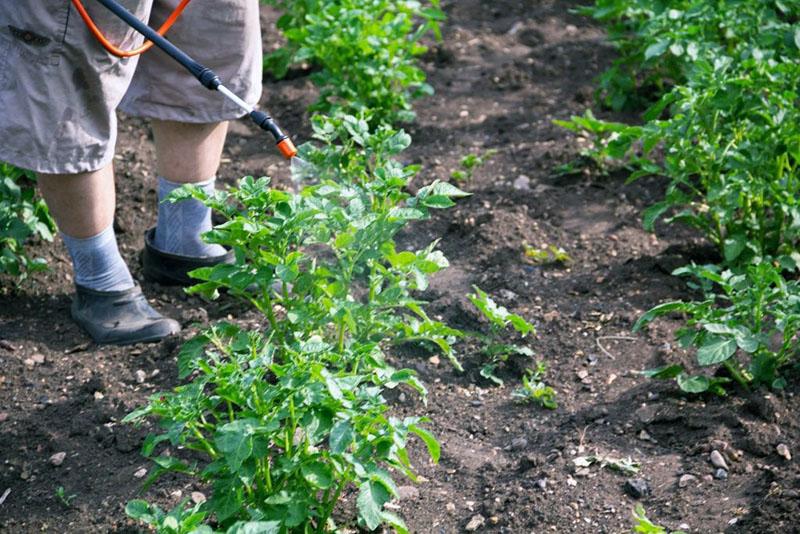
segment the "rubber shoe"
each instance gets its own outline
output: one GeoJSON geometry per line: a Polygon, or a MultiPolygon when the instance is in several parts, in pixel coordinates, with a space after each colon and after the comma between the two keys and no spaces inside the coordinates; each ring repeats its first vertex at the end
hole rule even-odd
{"type": "Polygon", "coordinates": [[[107,292],[101,292],[77,285],[71,308],[72,318],[99,344],[123,345],[146,342],[155,342],[180,331],[180,326],[177,321],[163,316],[150,306],[138,285],[128,290],[107,292]]]}
{"type": "Polygon", "coordinates": [[[189,277],[188,273],[193,270],[204,267],[211,267],[223,263],[234,263],[234,251],[229,251],[222,255],[209,257],[192,257],[163,252],[153,247],[153,240],[155,233],[155,227],[145,231],[145,247],[142,253],[142,259],[143,273],[146,280],[166,285],[191,286],[200,282],[189,277]]]}

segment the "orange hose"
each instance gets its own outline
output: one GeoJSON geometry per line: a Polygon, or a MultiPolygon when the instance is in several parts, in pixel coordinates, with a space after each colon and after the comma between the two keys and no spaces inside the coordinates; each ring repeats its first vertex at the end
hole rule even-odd
{"type": "MultiPolygon", "coordinates": [[[[72,3],[91,32],[100,43],[107,51],[116,56],[122,58],[135,56],[144,53],[153,46],[153,42],[148,40],[141,47],[128,51],[122,50],[111,43],[97,26],[86,10],[81,0],[72,0],[72,3]]],[[[182,0],[160,28],[156,31],[163,37],[180,16],[185,8],[192,0],[182,0]]]]}

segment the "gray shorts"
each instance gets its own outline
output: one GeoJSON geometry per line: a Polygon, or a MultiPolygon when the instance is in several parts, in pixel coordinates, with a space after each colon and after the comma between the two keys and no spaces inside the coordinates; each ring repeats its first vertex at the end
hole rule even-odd
{"type": "MultiPolygon", "coordinates": [[[[243,112],[217,92],[206,89],[178,64],[155,47],[141,56],[123,59],[110,55],[93,37],[69,0],[0,0],[0,159],[22,168],[44,173],[73,173],[93,171],[103,167],[113,159],[116,137],[116,108],[134,116],[194,123],[210,123],[241,117],[243,112]]],[[[196,60],[215,71],[226,86],[252,105],[256,104],[261,94],[262,56],[258,0],[193,0],[166,36],[196,60]]],[[[85,6],[103,33],[117,46],[126,50],[139,46],[144,39],[94,0],[84,0],[85,6]]],[[[121,0],[122,4],[156,29],[166,19],[179,0],[121,0]]]]}

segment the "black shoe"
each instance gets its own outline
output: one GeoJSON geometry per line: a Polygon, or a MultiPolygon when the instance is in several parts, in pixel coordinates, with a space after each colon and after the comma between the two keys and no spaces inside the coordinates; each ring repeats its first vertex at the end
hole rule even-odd
{"type": "Polygon", "coordinates": [[[155,233],[155,227],[145,232],[145,247],[142,254],[143,273],[146,280],[166,285],[192,286],[200,282],[189,277],[187,272],[203,267],[211,267],[223,263],[231,263],[235,260],[233,251],[228,251],[223,255],[208,257],[190,257],[164,252],[155,248],[153,244],[155,233]]]}
{"type": "Polygon", "coordinates": [[[71,308],[71,316],[99,344],[125,345],[134,343],[158,341],[180,331],[180,326],[177,321],[162,316],[149,305],[138,285],[130,289],[121,291],[102,292],[76,285],[76,291],[71,308]]]}

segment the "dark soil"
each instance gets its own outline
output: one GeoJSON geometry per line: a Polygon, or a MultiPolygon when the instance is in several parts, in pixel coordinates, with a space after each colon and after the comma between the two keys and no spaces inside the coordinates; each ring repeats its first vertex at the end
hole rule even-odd
{"type": "MultiPolygon", "coordinates": [[[[656,237],[641,230],[640,211],[660,196],[664,185],[654,179],[625,186],[625,176],[557,176],[553,169],[575,158],[583,141],[550,123],[591,106],[593,80],[614,57],[600,29],[569,12],[577,1],[444,1],[449,16],[443,43],[424,58],[436,95],[417,104],[419,121],[409,128],[415,142],[407,157],[423,165],[420,183],[447,178],[465,154],[494,148],[500,152],[464,186],[475,195],[403,236],[405,246],[424,246],[436,237],[453,265],[426,292],[432,312],[458,328],[479,329],[482,323],[465,298],[474,283],[497,297],[500,303],[537,323],[538,335],[526,342],[549,367],[546,382],[557,390],[558,410],[515,404],[511,395],[530,360],[513,360],[498,371],[506,385],[496,386],[479,375],[482,357],[476,345],[462,346],[463,374],[428,354],[397,353],[393,363],[417,369],[431,391],[427,409],[411,396],[392,399],[397,411],[427,415],[444,448],[439,466],[429,465],[418,447],[414,452],[423,481],[396,504],[414,533],[459,533],[478,514],[486,521],[479,532],[630,532],[635,499],[624,490],[628,476],[598,465],[576,470],[573,459],[591,455],[638,461],[650,493],[640,499],[651,518],[666,526],[694,532],[797,532],[800,489],[797,464],[775,453],[780,442],[793,449],[800,436],[796,387],[784,393],[753,392],[724,399],[682,396],[673,384],[645,380],[636,371],[691,357],[672,347],[676,321],[659,321],[645,333],[631,334],[631,326],[643,311],[663,300],[689,296],[682,281],[669,275],[676,266],[709,258],[707,249],[685,229],[662,227],[656,237]],[[572,264],[536,266],[525,257],[524,245],[563,247],[573,259],[572,264]],[[716,448],[728,459],[728,479],[714,479],[708,453],[716,448]],[[682,488],[677,483],[684,473],[697,477],[682,488]]],[[[229,301],[207,303],[175,289],[143,284],[153,303],[187,327],[178,340],[125,348],[97,347],[69,320],[70,266],[62,244],[33,244],[32,253],[46,257],[54,268],[18,290],[4,284],[0,317],[0,527],[3,532],[136,532],[122,511],[127,500],[137,496],[142,480],[134,474],[150,465],[137,452],[146,431],[119,424],[121,418],[155,392],[176,385],[175,355],[179,344],[201,325],[220,318],[257,322],[258,316],[229,301]],[[66,505],[55,496],[59,486],[75,498],[66,505]],[[67,453],[61,465],[53,466],[49,458],[59,452],[67,453]]],[[[138,119],[122,118],[117,162],[119,199],[116,223],[122,250],[137,277],[143,231],[155,222],[154,157],[146,125],[138,119]]],[[[233,125],[220,178],[229,185],[242,175],[272,175],[278,184],[287,184],[288,171],[263,135],[242,121],[233,125]]],[[[266,84],[263,101],[300,140],[310,135],[305,110],[316,94],[307,76],[266,84]]],[[[168,506],[204,488],[167,478],[146,495],[168,506]]],[[[272,25],[275,16],[265,9],[265,24],[272,25]]],[[[276,44],[266,31],[267,47],[276,44]]]]}

